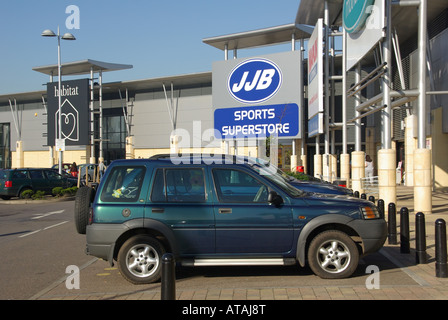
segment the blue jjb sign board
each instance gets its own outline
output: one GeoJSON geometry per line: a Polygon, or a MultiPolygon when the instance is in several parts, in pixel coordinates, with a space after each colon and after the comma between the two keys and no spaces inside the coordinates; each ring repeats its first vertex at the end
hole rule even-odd
{"type": "Polygon", "coordinates": [[[213,94],[214,128],[224,138],[248,138],[268,136],[275,134],[280,137],[297,138],[301,137],[301,131],[299,117],[300,113],[299,92],[304,89],[299,87],[300,65],[300,52],[294,51],[265,56],[216,62],[213,65],[213,94]]]}

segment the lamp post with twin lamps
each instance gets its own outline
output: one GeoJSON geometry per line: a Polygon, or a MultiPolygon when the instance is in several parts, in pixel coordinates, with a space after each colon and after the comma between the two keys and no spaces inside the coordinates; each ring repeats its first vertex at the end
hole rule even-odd
{"type": "MultiPolygon", "coordinates": [[[[59,27],[58,25],[57,34],[52,31],[47,29],[42,32],[41,36],[46,37],[57,37],[58,41],[58,136],[57,140],[59,140],[59,144],[63,142],[65,146],[65,140],[62,139],[61,120],[61,49],[60,42],[61,38],[67,40],[77,40],[71,33],[66,33],[61,37],[59,27]]],[[[59,154],[58,161],[59,174],[63,173],[62,172],[62,149],[59,145],[59,154]]]]}

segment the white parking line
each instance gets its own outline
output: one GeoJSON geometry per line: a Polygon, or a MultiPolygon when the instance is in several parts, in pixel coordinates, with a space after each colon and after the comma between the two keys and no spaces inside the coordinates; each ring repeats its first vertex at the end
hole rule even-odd
{"type": "Polygon", "coordinates": [[[47,230],[64,224],[70,221],[62,221],[64,222],[57,223],[57,224],[46,227],[44,229],[40,229],[24,234],[20,236],[19,237],[19,238],[23,238],[37,233],[41,231],[47,230]]]}
{"type": "Polygon", "coordinates": [[[58,210],[60,211],[55,211],[47,213],[41,214],[35,214],[38,216],[31,218],[32,220],[39,219],[56,214],[62,213],[66,210],[58,210]]]}
{"type": "Polygon", "coordinates": [[[40,229],[32,232],[30,232],[29,233],[19,236],[19,238],[21,238],[26,237],[39,232],[43,229],[40,229]]]}
{"type": "Polygon", "coordinates": [[[55,227],[59,226],[68,222],[69,221],[64,221],[62,222],[57,224],[44,228],[44,230],[45,230],[55,227]]]}

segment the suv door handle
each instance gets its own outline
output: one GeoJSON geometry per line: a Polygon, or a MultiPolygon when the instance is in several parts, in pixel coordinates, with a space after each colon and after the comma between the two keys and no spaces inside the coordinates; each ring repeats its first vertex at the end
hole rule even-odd
{"type": "Polygon", "coordinates": [[[232,213],[232,209],[230,208],[220,208],[218,212],[221,214],[227,214],[232,213]]]}
{"type": "Polygon", "coordinates": [[[164,208],[152,208],[152,213],[164,213],[164,208]]]}

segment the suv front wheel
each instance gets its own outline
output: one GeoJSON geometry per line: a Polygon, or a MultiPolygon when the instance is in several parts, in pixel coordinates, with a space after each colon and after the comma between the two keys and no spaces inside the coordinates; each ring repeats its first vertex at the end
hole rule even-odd
{"type": "Polygon", "coordinates": [[[165,251],[162,245],[155,239],[147,235],[137,235],[127,240],[120,249],[118,255],[118,266],[121,273],[128,281],[134,284],[147,284],[155,282],[159,280],[161,276],[161,260],[165,251]]]}
{"type": "Polygon", "coordinates": [[[320,277],[326,279],[339,279],[351,276],[357,268],[359,259],[359,252],[356,244],[346,233],[335,230],[321,232],[313,239],[309,247],[308,254],[308,260],[310,267],[315,274],[320,277]]]}

